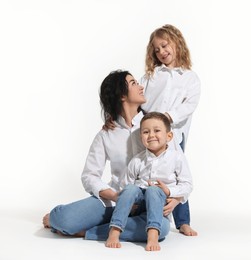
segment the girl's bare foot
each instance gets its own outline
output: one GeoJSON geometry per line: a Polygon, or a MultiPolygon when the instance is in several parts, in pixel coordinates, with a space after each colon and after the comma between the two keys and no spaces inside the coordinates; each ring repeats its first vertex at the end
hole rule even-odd
{"type": "Polygon", "coordinates": [[[50,224],[49,219],[50,216],[49,213],[47,214],[43,217],[43,222],[44,228],[50,228],[50,224]]]}
{"type": "Polygon", "coordinates": [[[191,228],[188,224],[184,224],[180,226],[179,232],[187,236],[196,236],[198,235],[196,231],[191,228]]]}
{"type": "Polygon", "coordinates": [[[121,243],[119,242],[119,238],[121,230],[115,227],[112,227],[110,230],[108,238],[105,244],[106,247],[113,248],[119,248],[121,247],[121,243]]]}
{"type": "Polygon", "coordinates": [[[149,229],[148,230],[148,235],[147,244],[145,250],[148,251],[159,251],[161,248],[158,242],[159,235],[159,231],[156,229],[151,228],[149,229]]]}

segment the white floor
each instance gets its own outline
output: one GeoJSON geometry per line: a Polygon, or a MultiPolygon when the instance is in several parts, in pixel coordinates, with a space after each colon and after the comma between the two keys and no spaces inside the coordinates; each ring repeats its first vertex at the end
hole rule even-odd
{"type": "Polygon", "coordinates": [[[0,243],[0,260],[8,260],[23,259],[27,260],[42,259],[58,259],[62,260],[67,259],[109,259],[138,259],[152,259],[153,257],[158,259],[183,260],[192,260],[196,259],[205,260],[209,259],[232,260],[246,260],[251,259],[251,229],[249,223],[251,219],[247,216],[227,216],[222,215],[214,218],[208,214],[194,214],[193,219],[193,226],[199,233],[199,237],[186,237],[180,234],[172,227],[171,231],[165,240],[161,244],[161,251],[157,252],[146,252],[144,249],[145,244],[136,243],[123,243],[121,249],[109,249],[104,246],[104,242],[90,241],[86,241],[80,238],[66,238],[53,234],[50,230],[42,228],[41,219],[45,212],[26,209],[14,210],[0,210],[0,226],[1,230],[0,243]]]}

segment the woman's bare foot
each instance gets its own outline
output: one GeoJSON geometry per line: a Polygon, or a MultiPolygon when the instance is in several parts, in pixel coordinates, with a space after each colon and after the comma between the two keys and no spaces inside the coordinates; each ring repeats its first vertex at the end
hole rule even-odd
{"type": "Polygon", "coordinates": [[[43,218],[43,222],[44,228],[50,228],[50,224],[49,219],[50,215],[48,212],[43,218]]]}
{"type": "Polygon", "coordinates": [[[198,235],[196,231],[191,228],[190,225],[186,224],[184,224],[180,226],[179,232],[187,236],[196,236],[198,235]]]}
{"type": "Polygon", "coordinates": [[[119,238],[121,231],[121,230],[115,227],[112,227],[109,232],[109,235],[107,240],[105,244],[106,247],[113,248],[121,248],[121,243],[119,242],[119,238]]]}
{"type": "Polygon", "coordinates": [[[148,230],[148,235],[147,244],[145,250],[148,251],[159,251],[161,248],[158,242],[159,235],[159,231],[156,229],[151,228],[149,229],[148,230]]]}

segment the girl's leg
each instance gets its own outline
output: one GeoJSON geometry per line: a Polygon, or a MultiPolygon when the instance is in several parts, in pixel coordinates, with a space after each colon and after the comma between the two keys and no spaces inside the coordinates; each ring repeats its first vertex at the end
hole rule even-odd
{"type": "Polygon", "coordinates": [[[100,200],[93,196],[87,198],[68,204],[64,205],[60,205],[54,208],[50,213],[49,220],[52,230],[61,232],[62,234],[69,235],[73,235],[80,232],[85,231],[95,226],[109,222],[113,211],[113,207],[105,207],[100,200]]]}
{"type": "Polygon", "coordinates": [[[175,223],[176,228],[179,229],[181,225],[186,224],[190,225],[190,213],[188,200],[186,203],[177,205],[173,211],[173,215],[175,223]]]}

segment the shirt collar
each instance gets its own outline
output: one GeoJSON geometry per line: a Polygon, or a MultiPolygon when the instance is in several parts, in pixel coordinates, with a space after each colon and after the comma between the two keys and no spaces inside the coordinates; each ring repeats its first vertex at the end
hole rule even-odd
{"type": "MultiPolygon", "coordinates": [[[[143,112],[141,110],[138,114],[133,117],[132,122],[133,127],[138,127],[140,124],[140,122],[143,116],[143,112]]],[[[124,128],[130,128],[126,123],[124,118],[121,116],[119,116],[116,123],[124,128]]]]}
{"type": "Polygon", "coordinates": [[[157,67],[158,69],[158,71],[168,71],[173,77],[173,73],[176,72],[180,75],[182,75],[184,73],[184,69],[183,69],[180,67],[174,68],[172,69],[168,68],[165,64],[161,64],[163,65],[157,67]]]}
{"type": "Polygon", "coordinates": [[[147,161],[152,161],[165,155],[168,149],[168,146],[167,149],[160,154],[159,156],[155,156],[155,154],[154,154],[147,149],[146,150],[146,155],[147,161]]]}

